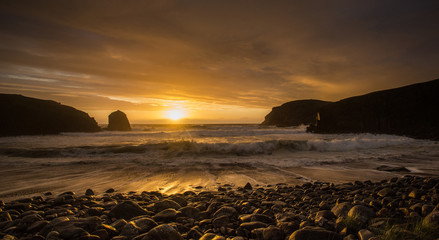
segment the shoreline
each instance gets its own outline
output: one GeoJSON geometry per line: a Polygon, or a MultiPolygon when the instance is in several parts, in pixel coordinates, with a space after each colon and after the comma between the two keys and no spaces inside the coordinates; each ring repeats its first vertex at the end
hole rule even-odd
{"type": "Polygon", "coordinates": [[[189,190],[198,192],[204,190],[214,190],[220,185],[242,186],[248,182],[255,186],[262,187],[283,183],[291,186],[308,182],[322,181],[336,184],[349,182],[370,180],[374,181],[407,175],[424,176],[439,176],[439,168],[434,165],[428,166],[429,162],[401,163],[397,165],[393,162],[363,162],[344,163],[315,166],[289,167],[266,166],[256,167],[245,164],[202,164],[169,166],[171,165],[138,165],[134,163],[118,164],[107,164],[103,163],[91,164],[78,164],[73,166],[8,166],[1,169],[3,183],[0,187],[0,200],[8,201],[33,195],[43,196],[45,192],[52,192],[58,194],[67,191],[81,192],[85,189],[91,188],[100,193],[110,188],[114,188],[117,192],[144,191],[156,191],[167,194],[181,193],[189,190]],[[405,166],[415,171],[405,172],[378,171],[377,167],[382,165],[391,166],[405,166]]]}

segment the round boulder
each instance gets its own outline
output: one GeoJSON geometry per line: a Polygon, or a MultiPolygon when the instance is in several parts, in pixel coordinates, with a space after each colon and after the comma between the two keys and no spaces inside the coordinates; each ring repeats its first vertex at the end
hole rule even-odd
{"type": "Polygon", "coordinates": [[[183,240],[183,237],[174,228],[169,225],[165,224],[162,224],[150,230],[142,239],[143,240],[183,240]]]}
{"type": "Polygon", "coordinates": [[[361,205],[356,205],[350,209],[348,213],[348,217],[352,217],[354,220],[359,221],[364,223],[368,222],[371,218],[375,217],[375,213],[371,208],[361,205]]]}
{"type": "Polygon", "coordinates": [[[312,227],[308,226],[296,231],[292,234],[290,235],[289,240],[319,240],[326,239],[337,240],[341,240],[342,238],[338,233],[326,230],[326,229],[318,227],[312,227]]]}

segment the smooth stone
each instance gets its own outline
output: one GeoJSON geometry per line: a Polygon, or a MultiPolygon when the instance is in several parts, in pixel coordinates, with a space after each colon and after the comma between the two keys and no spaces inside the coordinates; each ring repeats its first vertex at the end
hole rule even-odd
{"type": "Polygon", "coordinates": [[[0,212],[0,220],[1,222],[6,221],[12,221],[11,214],[10,216],[9,212],[2,212],[4,211],[0,212]]]}
{"type": "Polygon", "coordinates": [[[283,238],[281,230],[277,227],[273,226],[269,226],[269,227],[263,229],[263,230],[262,234],[263,240],[282,240],[285,238],[283,238]]]}
{"type": "Polygon", "coordinates": [[[162,224],[150,230],[142,239],[143,240],[183,240],[183,237],[174,228],[169,225],[165,224],[162,224]]]}
{"type": "Polygon", "coordinates": [[[173,209],[177,210],[181,208],[181,206],[176,202],[168,199],[164,199],[166,200],[160,201],[155,203],[153,209],[154,207],[154,211],[157,213],[166,209],[172,208],[173,209]]]}
{"type": "Polygon", "coordinates": [[[116,236],[112,238],[110,239],[112,240],[128,240],[128,237],[124,236],[116,236]]]}
{"type": "Polygon", "coordinates": [[[109,236],[113,236],[117,235],[119,231],[115,228],[110,225],[104,224],[102,224],[96,228],[98,228],[98,230],[102,229],[106,231],[109,235],[109,236]]]}
{"type": "Polygon", "coordinates": [[[268,224],[273,222],[274,220],[270,217],[264,214],[251,214],[247,215],[243,215],[238,218],[243,222],[247,222],[256,221],[263,222],[268,224]]]}
{"type": "Polygon", "coordinates": [[[192,239],[199,239],[204,235],[201,232],[194,228],[191,228],[193,229],[189,229],[191,230],[187,232],[187,236],[192,239]]]}
{"type": "Polygon", "coordinates": [[[115,191],[115,189],[111,188],[108,189],[104,192],[107,193],[114,193],[115,191]]]}
{"type": "Polygon", "coordinates": [[[328,210],[321,210],[316,213],[316,215],[315,219],[322,218],[322,217],[327,219],[330,220],[335,218],[336,217],[334,213],[328,210]]]}
{"type": "Polygon", "coordinates": [[[377,194],[378,196],[383,197],[387,197],[394,196],[395,193],[392,189],[388,188],[384,188],[380,190],[377,194]]]}
{"type": "Polygon", "coordinates": [[[434,207],[433,205],[429,204],[424,204],[422,207],[421,212],[422,216],[426,216],[433,211],[434,207]]]}
{"type": "Polygon", "coordinates": [[[321,240],[326,239],[337,240],[341,240],[342,238],[338,233],[326,230],[326,229],[318,227],[312,227],[308,226],[294,232],[289,238],[289,240],[321,240]]]}
{"type": "Polygon", "coordinates": [[[248,181],[244,187],[245,190],[251,190],[254,188],[252,186],[248,181]]]}
{"type": "Polygon", "coordinates": [[[183,215],[187,217],[197,219],[200,214],[200,210],[197,208],[191,206],[187,206],[179,209],[179,210],[183,215]]]}
{"type": "Polygon", "coordinates": [[[139,229],[140,227],[140,232],[143,233],[147,232],[158,225],[153,219],[147,217],[143,217],[132,221],[139,229]]]}
{"type": "Polygon", "coordinates": [[[368,240],[375,236],[373,233],[366,229],[361,229],[358,233],[358,235],[360,239],[361,240],[368,240]]]}
{"type": "Polygon", "coordinates": [[[88,209],[87,210],[87,214],[91,216],[100,216],[103,212],[105,209],[101,207],[92,207],[88,209]]]}
{"type": "Polygon", "coordinates": [[[64,230],[59,231],[60,237],[64,239],[77,239],[81,237],[82,236],[88,235],[88,232],[81,228],[72,226],[73,227],[66,227],[62,229],[64,230]]]}
{"type": "Polygon", "coordinates": [[[185,198],[178,196],[174,196],[169,199],[177,203],[182,207],[188,206],[187,205],[187,200],[185,198]]]}
{"type": "Polygon", "coordinates": [[[345,217],[348,213],[352,206],[351,204],[347,202],[343,202],[343,203],[336,204],[331,210],[331,212],[333,212],[335,216],[340,217],[345,217]]]}
{"type": "Polygon", "coordinates": [[[375,212],[370,208],[362,205],[356,205],[350,209],[348,213],[348,217],[352,217],[354,220],[359,221],[365,223],[375,216],[375,212]]]}
{"type": "Polygon", "coordinates": [[[173,221],[180,212],[179,212],[174,209],[171,208],[163,210],[156,214],[152,217],[155,221],[173,221]]]}
{"type": "Polygon", "coordinates": [[[222,236],[217,235],[212,233],[207,233],[203,235],[199,240],[224,240],[226,239],[222,236]]]}
{"type": "Polygon", "coordinates": [[[237,212],[235,208],[226,206],[224,207],[222,207],[216,211],[213,215],[214,218],[217,218],[223,216],[231,217],[235,215],[236,215],[237,212]]]}
{"type": "Polygon", "coordinates": [[[137,226],[134,222],[128,222],[122,229],[120,235],[125,236],[131,239],[132,238],[136,236],[141,234],[141,228],[137,226]]]}
{"type": "Polygon", "coordinates": [[[45,220],[40,220],[42,221],[37,221],[33,223],[28,227],[27,226],[26,232],[30,233],[37,232],[44,228],[49,222],[45,220]]]}
{"type": "Polygon", "coordinates": [[[212,220],[212,223],[215,228],[226,227],[229,223],[230,222],[229,217],[225,216],[221,216],[221,217],[216,218],[212,220]]]}
{"type": "Polygon", "coordinates": [[[254,221],[252,222],[247,222],[240,224],[240,228],[241,227],[250,231],[257,228],[263,228],[267,227],[267,224],[262,222],[254,221]]]}
{"type": "Polygon", "coordinates": [[[439,211],[434,211],[432,212],[425,217],[422,223],[425,225],[437,225],[435,226],[439,225],[439,211]]]}
{"type": "Polygon", "coordinates": [[[55,231],[52,231],[48,233],[46,237],[46,240],[58,240],[60,235],[59,232],[55,231]]]}
{"type": "Polygon", "coordinates": [[[16,237],[12,235],[6,234],[7,235],[3,236],[2,240],[16,240],[17,238],[16,237]]]}
{"type": "Polygon", "coordinates": [[[146,215],[148,212],[136,203],[132,201],[125,201],[123,202],[118,204],[113,208],[110,210],[109,215],[118,219],[122,218],[128,220],[134,217],[142,215],[146,215]]]}
{"type": "Polygon", "coordinates": [[[408,196],[411,198],[418,199],[420,198],[421,192],[419,190],[415,189],[416,190],[411,191],[408,196]]]}
{"type": "Polygon", "coordinates": [[[108,232],[104,229],[99,229],[97,230],[93,232],[92,231],[92,235],[95,235],[99,237],[99,239],[104,240],[109,240],[110,238],[110,236],[108,232]]]}
{"type": "Polygon", "coordinates": [[[110,226],[114,227],[117,231],[121,231],[121,230],[123,227],[124,226],[127,224],[127,221],[123,219],[119,219],[117,220],[110,225],[110,226]]]}
{"type": "Polygon", "coordinates": [[[94,191],[91,189],[87,189],[85,193],[86,196],[91,196],[95,195],[94,191]]]}

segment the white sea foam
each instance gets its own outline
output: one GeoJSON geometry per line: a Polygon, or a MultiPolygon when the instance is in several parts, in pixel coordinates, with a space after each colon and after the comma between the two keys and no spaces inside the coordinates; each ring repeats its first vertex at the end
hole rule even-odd
{"type": "Polygon", "coordinates": [[[388,135],[358,134],[339,134],[323,135],[306,133],[304,126],[293,128],[260,127],[256,125],[201,125],[190,126],[138,125],[130,132],[68,133],[49,136],[25,136],[0,138],[0,164],[93,164],[97,163],[133,161],[142,164],[192,164],[196,162],[213,163],[243,163],[257,165],[293,166],[338,163],[370,158],[396,158],[402,155],[408,156],[421,155],[432,157],[439,157],[439,149],[434,141],[417,140],[405,137],[388,135]]]}

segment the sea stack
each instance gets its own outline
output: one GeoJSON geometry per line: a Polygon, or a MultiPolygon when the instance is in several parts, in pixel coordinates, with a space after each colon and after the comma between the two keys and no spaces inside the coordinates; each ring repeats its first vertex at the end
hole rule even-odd
{"type": "Polygon", "coordinates": [[[111,131],[131,131],[131,127],[128,119],[126,115],[126,114],[119,110],[116,111],[111,113],[108,118],[109,122],[108,127],[107,129],[111,131]]]}

